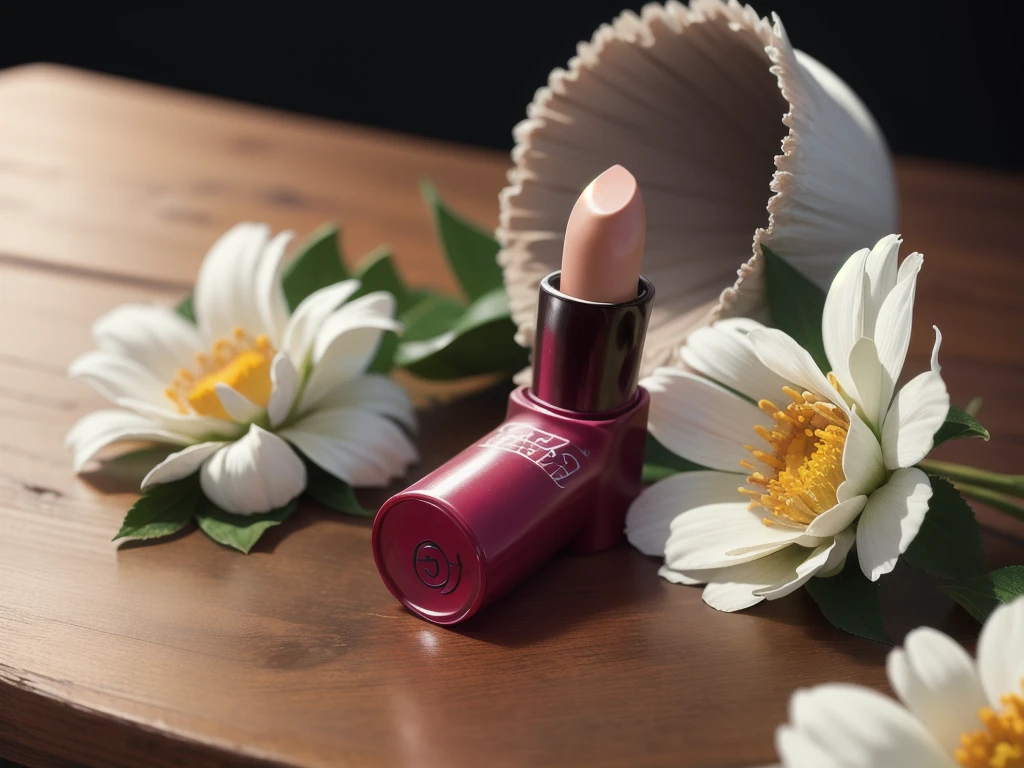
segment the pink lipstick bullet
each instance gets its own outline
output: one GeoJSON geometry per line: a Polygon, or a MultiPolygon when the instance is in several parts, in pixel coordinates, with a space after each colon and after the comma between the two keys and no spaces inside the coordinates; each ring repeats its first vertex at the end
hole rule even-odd
{"type": "Polygon", "coordinates": [[[371,537],[375,562],[387,587],[408,610],[442,626],[460,623],[515,586],[556,552],[597,553],[621,543],[627,506],[640,492],[649,395],[636,384],[655,287],[640,274],[646,223],[643,202],[635,178],[618,164],[600,174],[580,195],[568,220],[561,270],[545,277],[540,286],[532,384],[512,391],[505,422],[438,469],[384,503],[376,517],[371,537]]]}

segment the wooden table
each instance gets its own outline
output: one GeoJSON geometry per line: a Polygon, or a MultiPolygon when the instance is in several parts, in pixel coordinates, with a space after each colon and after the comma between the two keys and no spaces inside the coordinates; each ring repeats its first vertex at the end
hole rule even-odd
{"type": "MultiPolygon", "coordinates": [[[[449,287],[416,181],[428,176],[456,209],[493,226],[507,161],[504,155],[275,113],[49,66],[33,66],[0,73],[0,755],[29,765],[199,766],[259,762],[299,765],[589,765],[741,766],[774,761],[772,738],[793,688],[835,679],[884,687],[884,647],[831,630],[803,593],[733,616],[703,606],[699,590],[670,585],[656,577],[657,563],[626,547],[590,558],[559,558],[508,598],[456,631],[436,628],[403,612],[383,586],[371,561],[368,524],[306,505],[293,522],[268,534],[249,558],[220,548],[195,531],[154,546],[117,546],[109,541],[135,495],[126,484],[72,476],[62,437],[77,417],[101,405],[100,397],[64,376],[69,360],[92,346],[87,328],[98,315],[123,301],[174,301],[187,290],[209,243],[236,220],[254,219],[306,233],[328,218],[342,222],[350,258],[390,241],[410,282],[449,287]]],[[[1020,338],[1024,261],[1020,256],[1024,185],[1018,177],[904,160],[899,164],[906,246],[926,253],[911,369],[924,370],[934,321],[944,330],[943,365],[954,403],[981,394],[993,441],[954,445],[942,455],[1007,471],[1024,468],[1024,409],[1019,407],[1024,351],[1020,338]]],[[[422,474],[500,418],[505,394],[500,387],[424,413],[422,474]]],[[[896,638],[925,621],[971,643],[978,625],[912,573],[885,579],[888,618],[896,638]]],[[[981,509],[990,566],[1024,561],[1024,528],[981,509]]]]}

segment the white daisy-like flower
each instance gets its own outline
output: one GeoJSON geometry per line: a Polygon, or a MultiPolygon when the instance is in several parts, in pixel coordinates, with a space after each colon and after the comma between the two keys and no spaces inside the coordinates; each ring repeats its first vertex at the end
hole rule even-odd
{"type": "Polygon", "coordinates": [[[871,689],[847,684],[828,684],[795,692],[789,704],[789,723],[777,729],[776,746],[785,768],[1022,768],[1024,760],[1024,598],[1019,598],[996,609],[986,622],[978,642],[977,663],[951,637],[931,628],[918,628],[907,635],[904,647],[891,650],[887,660],[887,676],[902,705],[871,689]]]}
{"type": "Polygon", "coordinates": [[[351,279],[314,291],[289,313],[282,284],[282,267],[291,232],[272,237],[266,225],[247,223],[234,226],[213,245],[202,264],[194,291],[195,326],[166,306],[128,304],[114,309],[96,322],[91,330],[98,348],[75,359],[69,374],[90,384],[119,408],[94,412],[81,419],[66,436],[77,473],[103,448],[120,441],[150,441],[183,447],[152,469],[142,482],[142,490],[199,473],[202,490],[212,502],[232,514],[260,514],[281,507],[306,489],[306,468],[295,448],[327,472],[354,486],[383,486],[418,458],[414,445],[398,425],[414,429],[416,416],[405,390],[385,376],[366,373],[385,331],[399,332],[393,295],[380,291],[349,301],[360,285],[351,279]]]}
{"type": "Polygon", "coordinates": [[[681,356],[690,371],[663,367],[641,383],[651,392],[650,431],[668,450],[709,469],[678,474],[653,485],[634,502],[627,517],[628,539],[645,554],[666,556],[661,575],[674,582],[706,585],[703,600],[719,610],[734,611],[791,593],[813,577],[837,574],[855,541],[862,571],[871,581],[890,571],[919,531],[932,493],[929,478],[914,465],[926,456],[949,409],[949,400],[937,360],[941,337],[937,329],[930,370],[895,391],[909,345],[916,280],[923,258],[915,252],[897,269],[899,237],[887,235],[873,249],[856,252],[838,273],[828,294],[821,326],[832,373],[824,375],[804,348],[786,334],[748,319],[728,319],[691,334],[681,356]]]}

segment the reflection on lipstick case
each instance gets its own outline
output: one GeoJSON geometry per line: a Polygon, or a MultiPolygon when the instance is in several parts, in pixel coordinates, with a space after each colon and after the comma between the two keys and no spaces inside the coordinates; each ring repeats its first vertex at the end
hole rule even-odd
{"type": "Polygon", "coordinates": [[[650,395],[636,383],[654,288],[641,277],[637,299],[616,305],[589,303],[559,293],[557,272],[542,281],[533,384],[512,392],[505,422],[435,471],[386,502],[376,517],[372,537],[375,562],[388,588],[411,612],[439,624],[458,624],[513,587],[562,548],[588,554],[610,548],[622,541],[626,508],[639,493],[650,395]]]}

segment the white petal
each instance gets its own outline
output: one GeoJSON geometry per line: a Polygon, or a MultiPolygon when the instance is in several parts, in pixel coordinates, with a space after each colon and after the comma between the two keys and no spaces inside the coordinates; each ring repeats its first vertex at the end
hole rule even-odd
{"type": "Polygon", "coordinates": [[[933,329],[936,337],[932,352],[930,358],[930,371],[937,374],[941,373],[941,365],[939,364],[938,357],[942,339],[942,334],[938,327],[933,325],[933,329]]]}
{"type": "Polygon", "coordinates": [[[979,637],[977,654],[980,678],[990,704],[999,711],[999,697],[1011,692],[1021,696],[1024,683],[1024,606],[1024,597],[1017,597],[1011,602],[998,607],[989,617],[979,637]]]}
{"type": "Polygon", "coordinates": [[[899,555],[905,552],[917,534],[928,510],[928,503],[933,492],[927,475],[917,468],[908,468],[895,471],[886,484],[871,494],[858,524],[857,539],[858,554],[862,571],[873,582],[894,568],[899,555]]]}
{"type": "Polygon", "coordinates": [[[172,405],[164,393],[167,383],[157,378],[154,373],[137,362],[121,355],[103,351],[90,351],[76,358],[69,367],[69,376],[73,379],[83,380],[109,400],[116,402],[121,398],[132,398],[167,407],[172,405]]]}
{"type": "Polygon", "coordinates": [[[732,317],[717,321],[713,325],[715,328],[729,333],[741,335],[745,337],[750,331],[757,329],[766,327],[764,324],[752,318],[746,317],[732,317]]]}
{"type": "Polygon", "coordinates": [[[384,331],[401,332],[402,325],[392,318],[396,301],[391,293],[374,292],[341,307],[326,320],[314,339],[311,358],[313,367],[301,397],[300,410],[304,412],[321,402],[332,390],[364,373],[376,354],[384,331]]]}
{"type": "Polygon", "coordinates": [[[272,390],[267,407],[268,418],[271,427],[276,428],[288,417],[295,402],[300,386],[299,376],[289,356],[284,352],[278,352],[272,362],[271,373],[272,390]]]}
{"type": "Polygon", "coordinates": [[[829,553],[827,561],[814,576],[818,578],[828,578],[836,575],[842,571],[845,565],[847,557],[856,540],[855,530],[849,528],[835,535],[835,545],[829,553]]]}
{"type": "Polygon", "coordinates": [[[807,737],[812,743],[846,768],[896,768],[955,768],[951,758],[944,754],[922,725],[905,709],[891,699],[873,690],[849,684],[834,683],[796,691],[790,701],[790,726],[807,737]]]}
{"type": "Polygon", "coordinates": [[[250,400],[228,384],[220,382],[215,385],[216,393],[221,404],[232,419],[237,422],[243,424],[256,420],[264,413],[264,409],[250,400]]]}
{"type": "Polygon", "coordinates": [[[669,537],[671,522],[678,515],[696,507],[727,501],[735,501],[739,496],[738,488],[742,482],[742,478],[732,474],[712,471],[692,471],[678,474],[664,479],[647,488],[630,506],[626,518],[626,535],[631,544],[646,555],[662,556],[669,537]]]}
{"type": "Polygon", "coordinates": [[[157,305],[128,304],[115,308],[95,322],[92,328],[92,335],[100,349],[133,360],[148,369],[159,380],[166,383],[172,381],[180,369],[194,366],[196,355],[205,349],[197,328],[171,308],[157,305]]]}
{"type": "Polygon", "coordinates": [[[923,254],[916,252],[912,252],[904,261],[900,266],[898,270],[897,285],[905,281],[915,281],[923,263],[923,254]]]}
{"type": "MultiPolygon", "coordinates": [[[[680,572],[674,571],[666,566],[659,567],[658,575],[671,583],[691,586],[705,584],[706,580],[694,578],[680,572]]],[[[713,569],[704,573],[714,573],[713,569]]]]}
{"type": "Polygon", "coordinates": [[[293,236],[292,231],[284,231],[275,236],[265,248],[260,260],[254,279],[255,296],[262,326],[276,348],[280,348],[288,320],[288,310],[282,282],[283,263],[286,250],[293,236]]]}
{"type": "Polygon", "coordinates": [[[314,365],[319,364],[334,344],[341,338],[353,331],[361,329],[378,330],[382,329],[398,331],[402,327],[393,319],[396,305],[395,297],[386,291],[377,291],[361,297],[344,305],[331,314],[317,331],[313,341],[312,358],[314,365]]]}
{"type": "Polygon", "coordinates": [[[265,224],[241,223],[230,229],[216,241],[207,254],[198,275],[194,293],[194,306],[197,324],[207,342],[230,337],[234,328],[238,327],[255,336],[265,331],[260,317],[254,284],[260,260],[269,238],[269,229],[265,224]]]}
{"type": "Polygon", "coordinates": [[[390,377],[380,374],[366,374],[341,385],[326,395],[318,404],[318,409],[351,408],[368,411],[395,420],[412,432],[417,429],[417,422],[412,401],[404,388],[390,377]]]}
{"type": "Polygon", "coordinates": [[[840,501],[865,494],[870,494],[884,482],[886,473],[882,457],[882,450],[876,436],[860,417],[855,408],[850,415],[850,426],[848,430],[842,458],[843,470],[846,479],[837,490],[837,496],[840,501]]]}
{"type": "Polygon", "coordinates": [[[917,276],[923,260],[920,253],[912,253],[900,267],[897,284],[885,299],[879,312],[874,336],[880,362],[887,370],[892,381],[898,381],[905,360],[910,341],[917,276]]]}
{"type": "Polygon", "coordinates": [[[786,768],[848,768],[848,764],[831,754],[824,748],[816,744],[811,737],[790,726],[782,726],[777,729],[775,742],[777,751],[786,768]]]}
{"type": "Polygon", "coordinates": [[[326,319],[356,292],[360,285],[358,280],[346,280],[320,289],[311,294],[301,302],[289,319],[285,332],[283,345],[280,349],[288,354],[296,370],[301,371],[307,362],[314,339],[326,319]]]}
{"type": "Polygon", "coordinates": [[[755,440],[754,426],[759,424],[767,428],[772,426],[773,420],[755,406],[722,387],[704,378],[672,368],[660,368],[641,382],[651,395],[649,426],[651,433],[670,451],[702,466],[729,472],[742,472],[741,461],[750,459],[750,453],[743,447],[755,440]]]}
{"type": "Polygon", "coordinates": [[[843,265],[833,280],[825,302],[822,319],[822,334],[825,351],[834,372],[841,382],[847,380],[849,372],[848,366],[849,356],[854,344],[863,334],[863,324],[865,273],[865,265],[870,253],[868,249],[862,249],[853,254],[843,265]]]}
{"type": "Polygon", "coordinates": [[[806,529],[807,535],[821,537],[832,537],[845,530],[854,522],[863,510],[868,498],[865,494],[847,499],[817,516],[806,529]]]}
{"type": "Polygon", "coordinates": [[[183,445],[191,442],[189,438],[163,428],[152,420],[127,411],[119,410],[101,410],[90,413],[79,420],[68,433],[64,444],[73,452],[73,470],[77,473],[103,448],[120,441],[152,441],[176,445],[183,445]]]}
{"type": "Polygon", "coordinates": [[[888,654],[886,667],[890,685],[910,711],[929,729],[935,739],[948,754],[953,754],[960,743],[960,734],[977,730],[980,726],[977,715],[980,709],[988,704],[972,659],[962,647],[946,635],[928,627],[921,627],[910,632],[905,639],[903,649],[895,649],[888,654]]]}
{"type": "Polygon", "coordinates": [[[208,416],[192,414],[183,414],[170,410],[164,406],[130,398],[118,398],[116,402],[120,406],[146,417],[160,425],[161,427],[197,440],[201,440],[214,436],[227,439],[233,439],[241,435],[244,428],[240,425],[230,421],[208,416]]]}
{"type": "Polygon", "coordinates": [[[337,408],[324,411],[316,411],[280,433],[312,461],[329,473],[356,487],[381,487],[404,473],[409,465],[418,460],[417,450],[405,433],[390,420],[374,413],[351,408],[337,408]]]}
{"type": "Polygon", "coordinates": [[[188,477],[198,471],[205,461],[226,444],[222,442],[208,442],[192,445],[167,457],[150,471],[142,481],[141,488],[144,491],[153,486],[170,482],[188,477]]]}
{"type": "Polygon", "coordinates": [[[681,356],[685,363],[697,372],[747,397],[756,402],[779,394],[787,382],[765,367],[755,355],[746,338],[747,330],[740,330],[728,321],[722,321],[713,326],[699,329],[691,333],[681,351],[681,356]]]}
{"type": "Polygon", "coordinates": [[[235,514],[258,514],[280,508],[300,494],[306,487],[306,468],[302,461],[284,440],[254,424],[243,438],[222,448],[204,463],[200,471],[201,486],[206,497],[220,508],[235,514]]]}
{"type": "Polygon", "coordinates": [[[731,612],[745,609],[765,599],[759,592],[781,587],[798,578],[797,569],[813,551],[799,546],[789,546],[767,556],[731,567],[718,569],[702,593],[704,602],[719,611],[731,612]]]}
{"type": "Polygon", "coordinates": [[[770,369],[790,383],[826,399],[845,410],[846,406],[836,389],[830,384],[809,353],[787,334],[776,329],[753,330],[748,337],[759,359],[770,369]]]}
{"type": "Polygon", "coordinates": [[[864,313],[862,334],[873,339],[877,317],[885,297],[889,294],[896,284],[898,252],[902,240],[898,235],[890,234],[880,239],[872,249],[865,264],[866,283],[864,287],[864,313]]]}
{"type": "Polygon", "coordinates": [[[821,544],[822,540],[806,537],[804,529],[764,525],[764,511],[748,510],[746,502],[726,502],[697,507],[677,516],[671,523],[670,534],[665,549],[666,564],[672,569],[685,572],[692,570],[724,567],[764,557],[798,540],[814,546],[821,544]]]}
{"type": "Polygon", "coordinates": [[[935,327],[936,337],[931,364],[932,370],[917,376],[900,389],[885,419],[882,430],[882,445],[886,468],[892,469],[912,466],[921,460],[932,450],[935,435],[947,416],[950,404],[947,388],[939,372],[938,353],[941,342],[941,333],[935,327]]]}
{"type": "MultiPolygon", "coordinates": [[[[848,552],[852,544],[853,536],[847,536],[842,539],[837,538],[822,544],[812,550],[801,547],[793,547],[789,549],[803,550],[804,560],[797,565],[794,572],[778,582],[769,586],[755,589],[753,595],[772,600],[778,599],[790,594],[802,586],[813,576],[823,569],[833,560],[832,553],[838,549],[848,552]]],[[[845,559],[845,552],[841,555],[845,559]]]]}
{"type": "Polygon", "coordinates": [[[892,396],[895,384],[885,367],[881,364],[874,340],[862,336],[854,345],[850,353],[849,368],[849,378],[841,381],[842,385],[861,407],[866,420],[877,427],[881,425],[892,396]]]}

